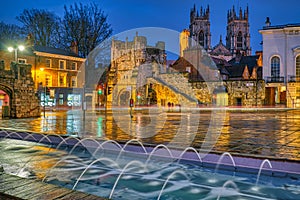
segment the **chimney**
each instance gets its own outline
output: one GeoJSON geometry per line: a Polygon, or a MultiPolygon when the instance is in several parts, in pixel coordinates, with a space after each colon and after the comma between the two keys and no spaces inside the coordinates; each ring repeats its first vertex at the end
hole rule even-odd
{"type": "Polygon", "coordinates": [[[34,38],[32,34],[30,32],[27,36],[25,42],[27,47],[28,46],[33,46],[34,44],[34,38]]]}
{"type": "Polygon", "coordinates": [[[72,41],[71,43],[70,50],[77,55],[78,55],[78,45],[76,41],[72,41]]]}
{"type": "Polygon", "coordinates": [[[265,26],[268,27],[271,25],[270,18],[268,16],[266,19],[265,26]]]}

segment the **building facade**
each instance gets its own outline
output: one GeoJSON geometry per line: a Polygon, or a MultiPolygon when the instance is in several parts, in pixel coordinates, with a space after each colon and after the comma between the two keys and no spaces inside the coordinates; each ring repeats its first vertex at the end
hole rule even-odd
{"type": "MultiPolygon", "coordinates": [[[[2,47],[0,51],[0,59],[3,63],[5,69],[7,70],[10,68],[11,62],[16,62],[22,64],[27,64],[31,65],[31,72],[34,83],[34,87],[40,98],[42,106],[46,105],[48,107],[57,107],[74,106],[74,104],[81,107],[81,93],[78,88],[82,87],[77,80],[77,75],[80,68],[85,59],[78,56],[77,52],[54,48],[35,45],[29,45],[30,42],[27,41],[24,51],[18,51],[8,52],[6,47],[2,47]],[[73,93],[77,88],[76,94],[73,93]]],[[[73,46],[73,50],[77,50],[73,46]]]]}
{"type": "Polygon", "coordinates": [[[266,24],[259,32],[262,34],[263,42],[263,76],[266,81],[266,99],[268,104],[271,105],[279,104],[280,103],[285,104],[289,107],[300,107],[300,24],[290,24],[271,26],[269,17],[268,19],[267,17],[266,24]]]}

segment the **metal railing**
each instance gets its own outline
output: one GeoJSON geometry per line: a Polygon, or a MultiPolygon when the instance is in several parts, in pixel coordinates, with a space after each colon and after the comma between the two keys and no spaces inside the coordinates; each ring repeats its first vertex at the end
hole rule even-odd
{"type": "Polygon", "coordinates": [[[281,76],[279,77],[266,77],[266,81],[265,79],[266,83],[283,83],[285,79],[285,78],[281,76]]]}
{"type": "Polygon", "coordinates": [[[288,82],[300,82],[300,76],[295,76],[292,75],[288,76],[288,82]]]}

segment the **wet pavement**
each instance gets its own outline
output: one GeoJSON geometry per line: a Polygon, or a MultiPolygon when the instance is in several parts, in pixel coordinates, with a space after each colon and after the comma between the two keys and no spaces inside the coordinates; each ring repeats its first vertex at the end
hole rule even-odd
{"type": "Polygon", "coordinates": [[[50,112],[46,112],[46,117],[20,119],[0,120],[0,128],[5,128],[23,130],[48,134],[55,134],[106,139],[110,139],[120,141],[127,141],[131,139],[138,139],[144,143],[159,144],[165,144],[183,146],[192,146],[199,149],[208,149],[215,152],[229,152],[233,154],[238,154],[255,156],[270,157],[300,161],[300,110],[282,110],[270,109],[244,110],[238,109],[213,111],[215,110],[196,110],[189,112],[174,110],[164,110],[166,111],[145,109],[136,110],[131,112],[127,109],[121,109],[105,112],[104,110],[84,113],[78,110],[50,112]]]}

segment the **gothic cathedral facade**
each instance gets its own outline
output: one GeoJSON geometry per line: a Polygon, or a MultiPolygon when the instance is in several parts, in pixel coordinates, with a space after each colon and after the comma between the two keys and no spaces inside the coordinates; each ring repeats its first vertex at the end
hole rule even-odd
{"type": "MultiPolygon", "coordinates": [[[[240,7],[238,15],[236,12],[234,7],[228,11],[227,16],[227,25],[226,44],[224,45],[230,52],[233,57],[238,53],[246,56],[251,55],[250,39],[249,18],[249,12],[248,7],[243,11],[240,7]]],[[[200,8],[200,14],[194,5],[190,12],[190,22],[189,29],[191,40],[189,46],[191,47],[195,45],[200,44],[209,54],[213,49],[211,45],[210,17],[210,9],[208,5],[206,9],[200,8]]]]}

